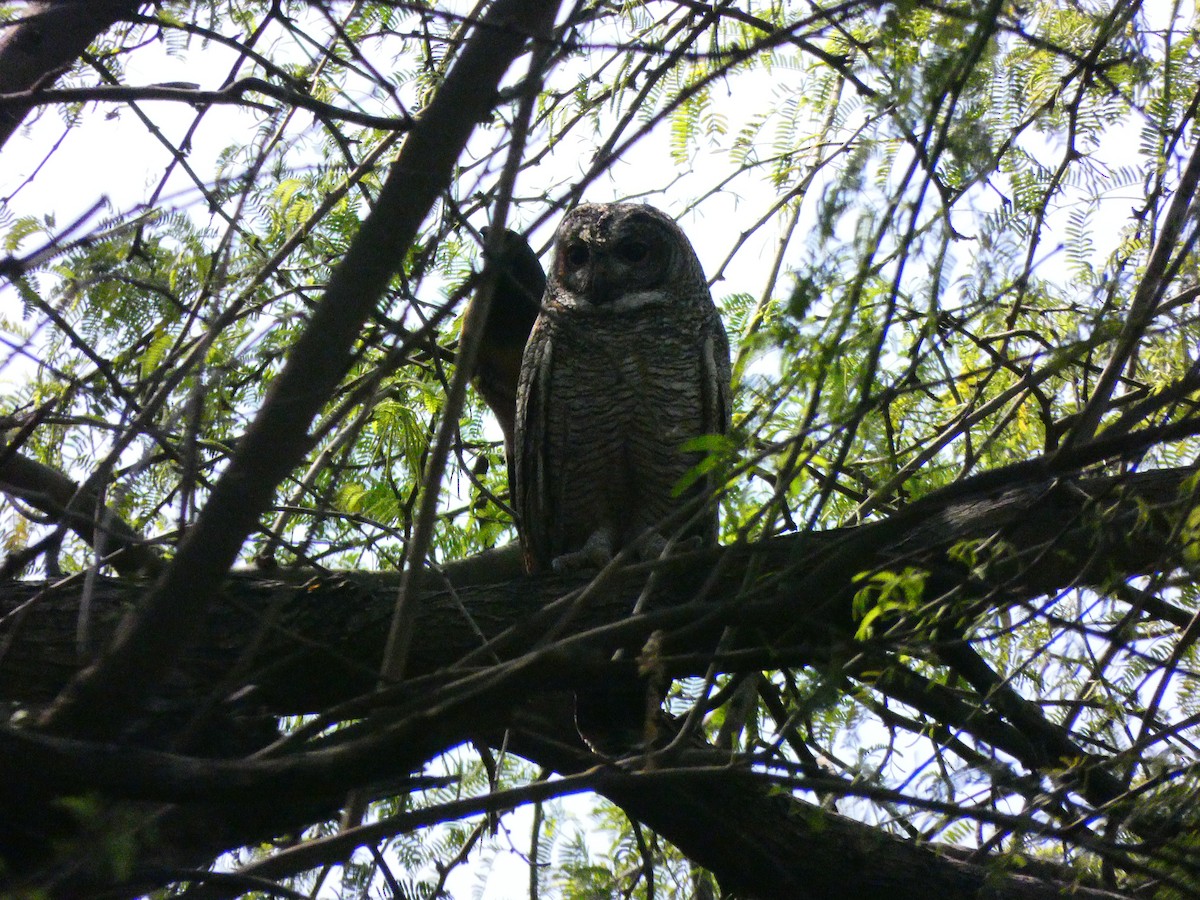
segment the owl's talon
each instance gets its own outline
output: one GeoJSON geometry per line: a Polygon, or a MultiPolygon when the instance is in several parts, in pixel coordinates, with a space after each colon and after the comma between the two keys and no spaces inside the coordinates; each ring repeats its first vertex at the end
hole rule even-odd
{"type": "Polygon", "coordinates": [[[669,541],[658,531],[651,530],[642,535],[637,544],[637,550],[639,559],[644,562],[652,561],[661,557],[669,549],[669,541]]]}
{"type": "Polygon", "coordinates": [[[583,569],[602,569],[613,559],[612,536],[608,529],[601,528],[594,532],[588,539],[580,550],[562,554],[552,560],[551,567],[555,573],[562,574],[583,569]]]}
{"type": "Polygon", "coordinates": [[[641,561],[648,562],[668,556],[691,552],[702,548],[705,543],[704,538],[699,535],[693,535],[686,538],[670,541],[657,531],[649,531],[641,539],[638,546],[638,555],[641,561]]]}

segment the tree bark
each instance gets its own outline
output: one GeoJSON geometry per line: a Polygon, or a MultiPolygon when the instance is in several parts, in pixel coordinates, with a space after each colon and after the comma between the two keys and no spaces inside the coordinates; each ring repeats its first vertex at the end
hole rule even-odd
{"type": "MultiPolygon", "coordinates": [[[[78,58],[92,41],[119,20],[133,16],[142,4],[136,0],[49,0],[26,4],[18,23],[0,32],[0,94],[11,94],[49,86],[78,58]]],[[[0,146],[7,142],[27,115],[29,108],[9,107],[0,110],[0,146]]]]}
{"type": "MultiPolygon", "coordinates": [[[[514,555],[494,552],[428,575],[408,681],[385,692],[373,693],[396,581],[395,574],[326,574],[304,579],[237,573],[154,699],[153,709],[243,711],[277,714],[328,710],[332,721],[372,714],[367,724],[341,730],[336,743],[302,745],[251,759],[206,760],[205,756],[245,756],[246,748],[203,748],[184,754],[58,738],[11,728],[0,729],[0,766],[27,779],[23,787],[68,794],[88,791],[139,805],[165,803],[149,858],[196,862],[236,843],[265,839],[295,823],[334,814],[346,789],[400,780],[435,754],[520,717],[531,701],[590,681],[609,668],[615,647],[638,648],[653,631],[663,634],[662,669],[675,676],[704,672],[723,633],[721,671],[826,662],[851,648],[919,647],[937,639],[927,606],[920,630],[901,615],[880,621],[876,636],[858,640],[852,603],[864,572],[913,566],[927,572],[926,593],[950,622],[1069,586],[1105,585],[1137,575],[1171,570],[1183,550],[1178,530],[1193,506],[1190,468],[1113,478],[1032,477],[1024,467],[937,493],[884,522],[736,547],[631,568],[603,580],[513,577],[514,555]],[[1006,549],[985,565],[963,562],[962,547],[988,538],[1006,549]],[[637,617],[627,613],[652,575],[651,604],[637,617]]],[[[914,884],[954,896],[1044,896],[1045,883],[995,874],[888,837],[780,794],[748,772],[731,769],[712,775],[684,772],[646,779],[605,771],[594,786],[749,897],[827,896],[829,863],[851,853],[854,873],[838,878],[839,896],[908,895],[914,884]]],[[[4,699],[29,707],[49,702],[78,667],[72,640],[82,599],[82,581],[57,584],[13,583],[0,588],[4,627],[0,676],[4,699]]],[[[566,772],[595,764],[560,723],[517,742],[530,759],[566,772]]],[[[101,580],[89,599],[95,632],[116,628],[123,609],[146,592],[145,582],[101,580]]],[[[170,748],[170,716],[142,713],[148,727],[124,738],[170,748]]],[[[11,821],[29,809],[12,791],[0,797],[0,815],[11,821]]],[[[1173,622],[1177,614],[1167,607],[1149,612],[1173,622]]]]}
{"type": "MultiPolygon", "coordinates": [[[[589,588],[590,576],[521,578],[515,548],[454,563],[427,577],[410,672],[413,679],[458,666],[517,659],[556,634],[554,650],[535,650],[567,681],[593,676],[619,646],[637,649],[657,630],[666,634],[662,664],[673,678],[701,674],[708,668],[714,643],[728,626],[738,629],[723,649],[725,672],[822,662],[856,636],[852,600],[862,587],[861,574],[910,566],[926,570],[925,596],[939,599],[946,619],[957,620],[966,612],[999,609],[1069,586],[1099,586],[1173,567],[1181,555],[1179,528],[1193,501],[1188,483],[1196,469],[1182,468],[1111,478],[1045,479],[932,496],[885,521],[690,554],[655,564],[628,567],[589,588]],[[999,536],[1006,549],[986,567],[969,568],[953,549],[999,536]],[[655,569],[651,601],[640,616],[628,614],[655,569]],[[588,599],[567,612],[560,598],[587,588],[588,599]]],[[[173,658],[176,679],[189,693],[225,680],[238,687],[253,686],[254,701],[275,715],[307,714],[373,691],[398,574],[352,572],[269,574],[242,571],[226,579],[223,600],[210,609],[190,644],[173,658]]],[[[56,583],[14,582],[0,586],[0,611],[4,624],[0,677],[4,699],[32,706],[52,701],[79,666],[73,639],[85,587],[81,578],[56,583]]],[[[99,641],[114,633],[125,611],[146,593],[147,582],[98,578],[86,600],[99,641]]],[[[915,633],[901,617],[872,639],[884,647],[932,640],[929,628],[915,633]]],[[[1149,613],[1173,620],[1172,609],[1151,607],[1149,613]]]]}

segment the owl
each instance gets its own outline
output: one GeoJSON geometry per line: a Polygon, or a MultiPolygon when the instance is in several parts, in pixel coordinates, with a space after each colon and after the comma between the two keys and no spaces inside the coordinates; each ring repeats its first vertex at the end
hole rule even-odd
{"type": "MultiPolygon", "coordinates": [[[[540,310],[524,350],[520,367],[510,483],[527,566],[532,572],[601,567],[626,547],[645,560],[661,554],[670,538],[715,545],[718,525],[716,505],[698,505],[711,486],[703,479],[686,480],[702,457],[685,445],[701,435],[726,433],[730,427],[731,371],[727,338],[693,247],[673,219],[648,205],[582,205],[565,217],[558,230],[552,267],[540,310]]],[[[657,714],[665,693],[661,685],[631,675],[576,691],[576,724],[594,750],[612,755],[657,741],[657,714]]]]}
{"type": "Polygon", "coordinates": [[[702,455],[684,444],[702,435],[727,433],[731,421],[729,343],[697,257],[686,235],[670,217],[650,206],[619,203],[581,205],[566,216],[557,231],[555,252],[541,308],[523,352],[518,384],[513,465],[514,504],[527,563],[532,571],[601,567],[625,547],[645,559],[658,555],[672,536],[715,545],[718,525],[715,504],[702,511],[694,501],[710,489],[703,478],[680,490],[702,455]]]}

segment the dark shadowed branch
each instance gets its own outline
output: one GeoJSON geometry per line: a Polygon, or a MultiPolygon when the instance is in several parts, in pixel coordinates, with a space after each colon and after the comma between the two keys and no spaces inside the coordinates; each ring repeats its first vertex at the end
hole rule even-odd
{"type": "Polygon", "coordinates": [[[120,727],[127,711],[188,638],[282,479],[297,465],[310,445],[310,424],[351,364],[351,347],[440,192],[448,186],[454,164],[476,124],[490,111],[498,83],[529,37],[551,21],[557,4],[547,0],[531,4],[502,0],[491,7],[404,144],[377,201],[331,280],[311,319],[225,472],[215,484],[207,505],[179,547],[175,559],[106,654],[76,680],[44,718],[43,727],[60,732],[112,733],[120,727]]]}
{"type": "MultiPolygon", "coordinates": [[[[646,582],[647,566],[613,574],[581,605],[561,602],[588,588],[587,580],[513,578],[511,553],[451,566],[427,580],[408,683],[390,691],[372,693],[397,576],[341,574],[288,579],[244,573],[229,580],[161,701],[171,708],[211,696],[214,689],[258,710],[279,714],[324,709],[329,721],[374,710],[370,728],[342,728],[333,744],[294,742],[261,759],[217,761],[8,731],[0,743],[0,759],[34,761],[45,790],[93,789],[118,799],[175,804],[163,823],[196,821],[196,804],[217,806],[224,827],[187,846],[195,861],[234,842],[254,840],[321,810],[331,816],[347,788],[393,783],[439,752],[505,723],[534,697],[554,695],[598,676],[617,646],[639,646],[655,631],[663,635],[660,664],[674,677],[704,673],[721,633],[734,628],[715,663],[724,672],[784,665],[825,667],[854,653],[938,647],[941,624],[976,616],[1069,586],[1100,585],[1172,568],[1181,550],[1178,530],[1190,509],[1191,468],[1112,478],[1028,479],[1018,470],[1008,482],[995,472],[973,493],[962,486],[916,505],[894,520],[670,560],[658,569],[653,601],[640,616],[624,617],[646,582]],[[898,566],[920,566],[930,573],[928,605],[864,640],[856,640],[852,604],[863,574],[898,566]],[[1007,553],[965,578],[955,547],[1001,536],[1007,553]],[[1053,557],[1054,564],[1028,566],[1032,556],[1053,557]],[[303,795],[301,808],[285,801],[303,795]]],[[[746,856],[741,867],[725,830],[718,839],[704,815],[742,816],[747,840],[815,841],[832,855],[847,839],[889,864],[878,872],[864,869],[862,888],[911,866],[935,866],[948,884],[980,885],[988,872],[874,835],[867,827],[777,798],[749,772],[731,781],[694,772],[648,779],[598,776],[594,786],[752,896],[793,897],[796,884],[811,883],[821,852],[791,860],[772,850],[773,875],[746,856]]],[[[54,658],[80,599],[80,585],[69,582],[56,586],[17,582],[0,593],[10,628],[0,669],[9,699],[33,706],[51,699],[75,668],[71,651],[54,658]]],[[[934,684],[918,690],[894,672],[876,686],[1010,751],[1032,769],[1057,765],[1064,737],[1051,729],[1046,750],[1033,732],[1006,739],[1005,711],[966,706],[934,684]]],[[[560,719],[518,751],[561,772],[595,764],[560,719]]],[[[146,590],[134,581],[105,581],[91,600],[98,625],[116,626],[125,603],[146,590]]],[[[998,896],[1042,896],[1046,886],[1017,880],[998,896]]],[[[1104,784],[1104,761],[1096,759],[1086,793],[1104,784]]]]}

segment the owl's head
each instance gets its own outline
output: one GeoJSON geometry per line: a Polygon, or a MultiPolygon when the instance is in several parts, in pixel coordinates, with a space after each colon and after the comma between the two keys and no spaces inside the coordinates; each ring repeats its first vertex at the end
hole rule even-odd
{"type": "Polygon", "coordinates": [[[663,212],[646,205],[616,203],[581,205],[570,212],[559,225],[551,277],[551,298],[567,307],[621,310],[661,304],[676,303],[693,292],[679,289],[705,285],[703,273],[691,244],[676,223],[663,212]]]}

